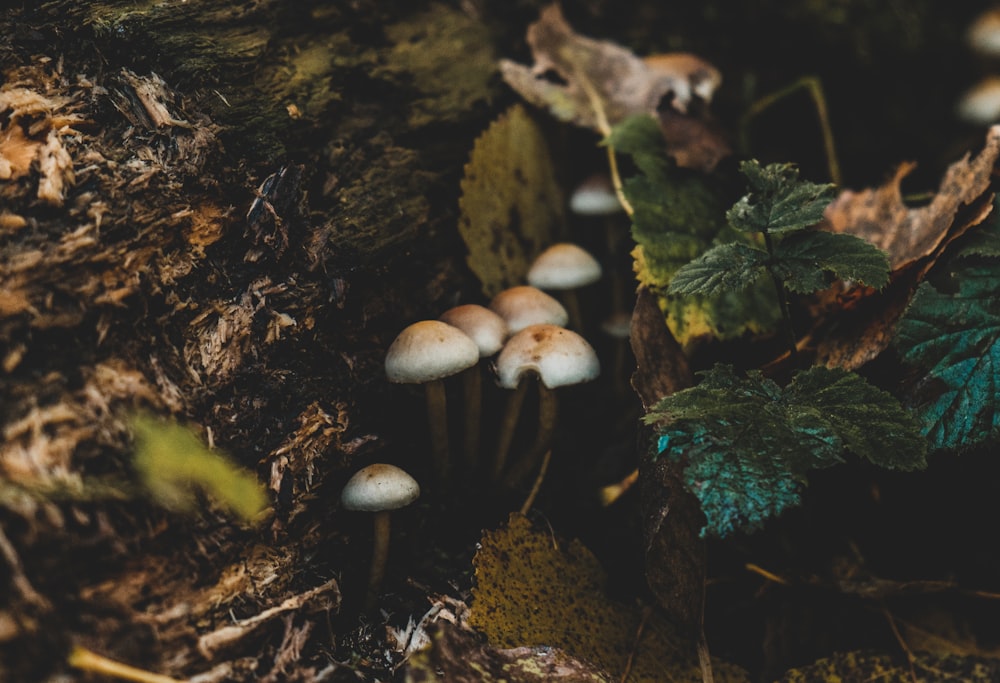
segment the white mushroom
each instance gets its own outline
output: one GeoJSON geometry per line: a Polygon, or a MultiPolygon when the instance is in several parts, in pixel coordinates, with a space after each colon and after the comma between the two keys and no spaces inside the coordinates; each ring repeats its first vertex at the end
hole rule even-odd
{"type": "MultiPolygon", "coordinates": [[[[495,355],[502,347],[508,335],[507,323],[496,313],[482,306],[474,304],[465,304],[446,310],[439,319],[459,329],[478,345],[480,358],[486,358],[495,355]]],[[[482,394],[482,372],[478,363],[463,372],[466,421],[464,428],[466,460],[470,471],[474,469],[479,458],[482,394]]]]}
{"type": "Polygon", "coordinates": [[[497,358],[496,367],[500,387],[515,390],[509,401],[498,438],[497,451],[494,463],[494,479],[499,478],[505,466],[527,384],[522,380],[525,374],[536,375],[539,395],[539,422],[535,442],[518,462],[513,465],[505,479],[508,484],[515,484],[547,451],[554,431],[557,413],[557,399],[553,390],[559,387],[591,381],[597,378],[600,372],[599,360],[593,348],[584,338],[572,331],[553,325],[531,325],[510,338],[497,358]]]}
{"type": "Polygon", "coordinates": [[[515,286],[499,292],[490,303],[489,308],[500,316],[507,323],[509,334],[515,334],[532,324],[550,324],[562,326],[568,323],[568,312],[557,300],[535,287],[527,286],[515,286]]]}
{"type": "Polygon", "coordinates": [[[397,337],[387,351],[385,362],[386,375],[390,382],[399,383],[424,384],[425,388],[428,417],[431,434],[433,461],[438,479],[442,483],[448,482],[449,454],[446,397],[443,379],[476,365],[479,360],[479,349],[475,342],[460,330],[444,322],[427,320],[415,323],[404,329],[397,337]]]}
{"type": "Polygon", "coordinates": [[[582,331],[582,317],[578,300],[575,290],[599,280],[602,273],[601,265],[588,251],[575,244],[563,242],[551,245],[534,260],[527,274],[527,280],[530,285],[543,290],[557,290],[562,294],[564,306],[567,309],[570,327],[582,331]]]}
{"type": "Polygon", "coordinates": [[[410,475],[400,468],[389,464],[376,463],[359,470],[345,485],[341,494],[341,502],[344,509],[374,513],[374,534],[372,560],[368,585],[368,601],[373,601],[383,579],[388,556],[388,548],[391,528],[390,511],[406,506],[415,501],[420,495],[419,485],[410,475]]]}

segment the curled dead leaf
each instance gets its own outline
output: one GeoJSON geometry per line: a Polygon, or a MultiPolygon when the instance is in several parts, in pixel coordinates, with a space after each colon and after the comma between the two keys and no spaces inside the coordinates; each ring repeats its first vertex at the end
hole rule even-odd
{"type": "Polygon", "coordinates": [[[831,231],[851,234],[869,241],[888,253],[893,272],[890,284],[880,292],[860,287],[831,289],[818,298],[813,312],[818,316],[824,311],[837,311],[833,317],[823,316],[800,344],[800,348],[813,351],[815,363],[853,370],[874,359],[888,346],[894,335],[894,328],[918,285],[950,243],[984,221],[992,210],[993,194],[990,190],[991,177],[1000,153],[1000,125],[988,129],[984,148],[973,158],[968,154],[948,168],[935,196],[924,206],[912,208],[905,204],[900,186],[902,180],[913,168],[913,164],[902,164],[890,180],[880,187],[857,192],[846,190],[827,207],[822,227],[831,231]]]}
{"type": "Polygon", "coordinates": [[[972,159],[967,155],[949,167],[932,201],[924,207],[910,208],[904,203],[900,183],[915,168],[912,163],[901,164],[892,178],[881,187],[857,192],[845,190],[826,208],[824,228],[834,232],[851,234],[869,241],[888,253],[893,271],[897,271],[920,259],[934,255],[949,241],[958,236],[952,228],[960,208],[971,204],[989,190],[992,171],[1000,154],[1000,125],[988,129],[984,149],[972,159]]]}
{"type": "Polygon", "coordinates": [[[499,67],[505,81],[529,102],[548,109],[556,118],[607,135],[611,127],[631,116],[644,114],[659,119],[668,143],[668,152],[681,166],[709,170],[730,151],[722,136],[705,117],[706,106],[721,82],[721,72],[706,61],[690,53],[671,53],[640,58],[628,49],[609,41],[597,40],[575,33],[563,16],[560,7],[554,4],[542,10],[538,21],[529,26],[526,37],[536,63],[530,67],[502,59],[499,67]],[[555,82],[546,77],[554,73],[562,82],[555,82]]]}

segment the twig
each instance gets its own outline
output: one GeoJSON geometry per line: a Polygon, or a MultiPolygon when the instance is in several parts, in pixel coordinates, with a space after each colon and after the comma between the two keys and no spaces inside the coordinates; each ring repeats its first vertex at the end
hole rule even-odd
{"type": "Polygon", "coordinates": [[[880,608],[883,615],[886,619],[894,636],[902,649],[907,659],[911,679],[914,683],[918,683],[914,665],[915,657],[912,651],[901,634],[892,615],[884,605],[881,605],[880,608]]]}
{"type": "Polygon", "coordinates": [[[51,605],[47,599],[35,590],[25,573],[19,557],[16,550],[0,526],[0,553],[9,566],[11,577],[11,582],[23,599],[27,602],[46,611],[51,609],[51,605]]]}
{"type": "Polygon", "coordinates": [[[754,102],[747,111],[742,118],[740,127],[741,146],[745,152],[749,148],[748,137],[749,121],[770,107],[798,90],[803,89],[807,91],[815,106],[823,140],[824,150],[827,159],[828,171],[832,182],[838,185],[842,185],[842,179],[826,102],[821,82],[817,76],[806,76],[789,85],[754,102]]]}
{"type": "Polygon", "coordinates": [[[177,679],[154,673],[134,667],[109,659],[77,645],[73,647],[68,658],[68,663],[71,667],[120,679],[142,683],[183,683],[177,679]]]}
{"type": "Polygon", "coordinates": [[[551,457],[551,448],[544,453],[538,474],[531,489],[520,510],[520,514],[526,515],[532,506],[541,486],[543,480],[547,471],[551,457]]]}
{"type": "Polygon", "coordinates": [[[631,649],[628,656],[624,670],[620,679],[621,683],[625,683],[630,675],[633,665],[634,660],[638,650],[640,641],[646,625],[653,612],[652,607],[648,605],[643,608],[639,625],[638,625],[631,649]]]}
{"type": "MultiPolygon", "coordinates": [[[[583,89],[589,100],[597,121],[599,132],[607,139],[611,134],[612,130],[605,113],[604,108],[599,96],[590,83],[585,74],[579,71],[576,74],[576,79],[583,89]]],[[[609,143],[606,145],[609,165],[609,174],[611,178],[613,187],[620,203],[625,211],[630,217],[634,214],[634,210],[624,193],[613,146],[609,143]]]]}

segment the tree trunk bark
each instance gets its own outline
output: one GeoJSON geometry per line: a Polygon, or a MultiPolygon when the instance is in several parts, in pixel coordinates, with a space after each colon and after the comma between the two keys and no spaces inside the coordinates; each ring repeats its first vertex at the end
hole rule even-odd
{"type": "Polygon", "coordinates": [[[444,309],[475,283],[459,265],[462,246],[455,227],[458,180],[473,139],[497,111],[487,103],[497,95],[492,39],[480,17],[441,5],[372,2],[341,3],[210,0],[183,2],[57,2],[4,11],[0,19],[0,323],[0,680],[44,680],[70,673],[65,660],[74,645],[171,677],[216,680],[315,680],[332,677],[327,620],[341,601],[330,546],[344,545],[326,527],[342,483],[356,464],[379,454],[398,414],[382,376],[383,351],[403,324],[444,309]],[[138,493],[130,463],[129,416],[139,410],[182,419],[268,484],[274,513],[263,527],[242,526],[214,510],[194,518],[167,512],[138,493]]]}

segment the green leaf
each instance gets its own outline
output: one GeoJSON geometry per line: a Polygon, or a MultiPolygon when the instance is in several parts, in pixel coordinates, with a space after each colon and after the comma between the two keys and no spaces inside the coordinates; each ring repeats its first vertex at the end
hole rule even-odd
{"type": "Polygon", "coordinates": [[[959,269],[953,276],[958,287],[955,293],[942,293],[926,282],[919,287],[897,328],[895,344],[905,362],[917,368],[922,376],[910,401],[922,425],[922,430],[936,448],[961,450],[1000,437],[1000,412],[997,407],[1000,396],[1000,280],[996,267],[975,265],[959,269]]]}
{"type": "Polygon", "coordinates": [[[678,270],[671,281],[668,290],[669,294],[699,294],[709,296],[717,295],[725,291],[744,290],[753,284],[766,270],[768,255],[766,251],[740,243],[729,243],[714,247],[678,270]]]}
{"type": "Polygon", "coordinates": [[[798,169],[790,164],[773,164],[763,167],[755,159],[741,162],[740,170],[747,177],[749,190],[726,214],[727,220],[736,229],[745,232],[759,232],[784,233],[802,230],[819,222],[826,207],[833,199],[835,186],[828,184],[817,184],[798,180],[798,169]]]}
{"type": "Polygon", "coordinates": [[[641,173],[624,181],[623,190],[634,209],[632,235],[638,245],[633,252],[637,281],[661,295],[659,301],[672,333],[683,344],[702,337],[736,338],[748,332],[762,334],[773,330],[781,315],[772,292],[755,285],[742,292],[725,292],[716,297],[663,295],[677,270],[715,245],[746,239],[725,224],[722,200],[706,175],[679,168],[665,153],[666,146],[658,125],[649,116],[636,116],[616,125],[606,142],[613,145],[618,153],[630,155],[641,173]]]}
{"type": "Polygon", "coordinates": [[[661,177],[665,175],[673,164],[665,153],[666,145],[658,122],[649,115],[633,115],[612,128],[611,132],[601,144],[612,146],[616,152],[631,156],[633,161],[644,176],[661,177]]]}
{"type": "Polygon", "coordinates": [[[1000,257],[1000,196],[994,199],[992,212],[985,222],[970,229],[967,235],[962,238],[954,255],[960,258],[978,256],[992,258],[1000,257]]]}
{"type": "Polygon", "coordinates": [[[657,449],[660,454],[684,464],[684,482],[701,503],[708,522],[702,532],[723,537],[738,529],[749,530],[759,529],[766,520],[797,504],[809,471],[837,465],[848,452],[886,468],[912,469],[926,466],[926,443],[913,419],[891,395],[866,383],[860,376],[841,369],[815,367],[798,373],[785,389],[755,370],[740,378],[730,366],[718,365],[703,374],[701,384],[662,399],[650,411],[645,421],[663,424],[657,449]]]}
{"type": "Polygon", "coordinates": [[[158,503],[170,509],[185,511],[193,510],[197,503],[195,492],[202,491],[245,522],[255,522],[267,506],[267,495],[254,474],[242,468],[228,457],[205,447],[195,434],[183,426],[138,414],[131,419],[130,426],[135,435],[134,464],[143,484],[158,503]]]}
{"type": "Polygon", "coordinates": [[[874,288],[881,288],[888,283],[890,272],[889,261],[885,253],[867,241],[852,235],[832,233],[818,230],[790,234],[775,245],[773,268],[788,290],[805,294],[824,289],[830,285],[833,277],[855,281],[874,288]]]}

